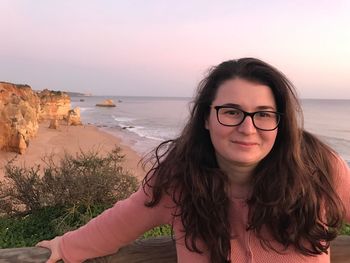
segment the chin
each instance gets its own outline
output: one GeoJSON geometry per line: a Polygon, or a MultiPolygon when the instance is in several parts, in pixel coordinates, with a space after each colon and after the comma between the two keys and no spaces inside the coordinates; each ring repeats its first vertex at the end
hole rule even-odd
{"type": "Polygon", "coordinates": [[[260,162],[258,160],[246,159],[235,159],[237,160],[232,160],[232,163],[238,166],[246,167],[250,167],[255,166],[260,162]]]}

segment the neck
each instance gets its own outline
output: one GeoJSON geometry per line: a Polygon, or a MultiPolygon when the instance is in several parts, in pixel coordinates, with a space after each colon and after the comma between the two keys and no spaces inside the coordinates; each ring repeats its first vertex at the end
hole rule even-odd
{"type": "Polygon", "coordinates": [[[246,165],[237,163],[233,163],[225,160],[221,158],[217,158],[218,164],[221,170],[223,170],[228,176],[231,184],[242,185],[249,184],[253,172],[255,168],[255,165],[246,165]]]}
{"type": "Polygon", "coordinates": [[[253,169],[252,167],[238,166],[232,165],[229,167],[225,167],[230,169],[223,169],[226,174],[227,174],[231,185],[242,186],[250,185],[251,176],[252,176],[253,169]]]}
{"type": "Polygon", "coordinates": [[[251,167],[232,166],[230,170],[231,171],[225,171],[228,176],[230,184],[230,194],[231,198],[238,199],[246,199],[249,195],[251,188],[250,179],[251,181],[252,171],[253,171],[251,167]]]}

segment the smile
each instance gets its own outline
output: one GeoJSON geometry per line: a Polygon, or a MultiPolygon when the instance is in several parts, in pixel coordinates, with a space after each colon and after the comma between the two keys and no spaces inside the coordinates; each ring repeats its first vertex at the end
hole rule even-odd
{"type": "Polygon", "coordinates": [[[254,146],[258,145],[258,143],[250,142],[236,141],[230,141],[232,142],[239,145],[244,146],[248,146],[246,147],[250,146],[254,146]]]}

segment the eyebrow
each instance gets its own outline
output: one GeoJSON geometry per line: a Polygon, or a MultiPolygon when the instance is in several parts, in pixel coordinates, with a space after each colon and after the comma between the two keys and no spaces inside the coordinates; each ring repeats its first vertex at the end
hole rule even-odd
{"type": "MultiPolygon", "coordinates": [[[[263,105],[259,105],[261,106],[257,106],[256,109],[259,110],[269,110],[276,111],[275,107],[271,106],[263,105]]],[[[233,107],[237,108],[242,109],[242,106],[238,104],[231,103],[227,103],[222,105],[223,106],[233,107]]]]}

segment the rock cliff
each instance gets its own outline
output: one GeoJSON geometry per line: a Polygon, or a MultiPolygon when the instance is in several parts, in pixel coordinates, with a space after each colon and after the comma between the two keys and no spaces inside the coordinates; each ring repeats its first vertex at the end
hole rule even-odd
{"type": "Polygon", "coordinates": [[[17,85],[0,81],[0,149],[4,150],[17,152],[23,154],[29,143],[29,139],[36,135],[38,128],[38,120],[40,105],[38,96],[36,95],[28,85],[17,85]]]}
{"type": "Polygon", "coordinates": [[[70,98],[67,94],[60,91],[50,91],[46,89],[42,91],[37,93],[40,100],[40,112],[39,116],[40,120],[47,120],[56,119],[60,120],[65,119],[68,115],[68,113],[71,108],[71,103],[70,98]]]}

